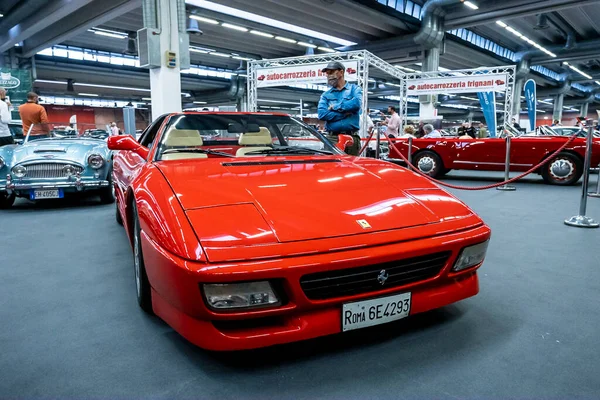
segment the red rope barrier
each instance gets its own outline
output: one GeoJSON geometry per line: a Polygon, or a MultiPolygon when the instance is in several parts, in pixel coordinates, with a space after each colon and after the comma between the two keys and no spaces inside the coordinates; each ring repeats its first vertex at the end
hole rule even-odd
{"type": "Polygon", "coordinates": [[[550,161],[555,156],[567,147],[577,137],[577,133],[569,138],[561,147],[537,165],[522,174],[508,180],[499,183],[476,187],[461,186],[444,183],[444,182],[437,180],[422,172],[416,167],[408,162],[407,158],[400,152],[393,142],[389,140],[389,143],[412,170],[421,175],[442,186],[455,189],[466,190],[485,190],[505,185],[516,181],[530,174],[550,161]]]}

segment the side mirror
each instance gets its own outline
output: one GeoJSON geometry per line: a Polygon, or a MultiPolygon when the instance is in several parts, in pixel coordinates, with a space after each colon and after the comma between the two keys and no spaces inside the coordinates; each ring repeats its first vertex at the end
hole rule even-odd
{"type": "Polygon", "coordinates": [[[338,136],[338,141],[336,145],[337,148],[344,152],[346,152],[346,148],[351,145],[352,145],[354,141],[352,137],[348,135],[341,134],[339,135],[338,136]]]}
{"type": "Polygon", "coordinates": [[[107,142],[108,148],[111,150],[132,151],[136,153],[142,157],[142,158],[147,159],[149,153],[149,149],[139,144],[132,136],[128,135],[119,135],[117,136],[110,136],[107,142]]]}

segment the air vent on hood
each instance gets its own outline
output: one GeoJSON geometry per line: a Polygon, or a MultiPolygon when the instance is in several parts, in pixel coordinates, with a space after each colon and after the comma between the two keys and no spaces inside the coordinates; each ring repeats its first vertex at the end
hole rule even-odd
{"type": "Polygon", "coordinates": [[[221,165],[226,167],[233,166],[241,166],[264,165],[276,165],[299,164],[307,164],[330,163],[338,163],[342,160],[335,159],[331,159],[317,160],[312,159],[310,160],[291,160],[269,161],[254,161],[238,162],[234,162],[222,163],[221,165]]]}
{"type": "Polygon", "coordinates": [[[34,150],[34,153],[54,152],[66,153],[65,152],[67,151],[65,149],[59,148],[40,148],[34,150]]]}

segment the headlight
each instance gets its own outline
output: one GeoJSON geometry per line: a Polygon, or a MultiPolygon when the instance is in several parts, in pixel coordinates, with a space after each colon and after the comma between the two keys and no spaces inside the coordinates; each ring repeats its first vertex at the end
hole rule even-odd
{"type": "Polygon", "coordinates": [[[26,167],[22,166],[15,166],[12,170],[12,172],[16,178],[23,178],[26,174],[27,170],[26,167]]]}
{"type": "Polygon", "coordinates": [[[88,157],[88,163],[93,169],[97,169],[101,168],[104,164],[104,160],[102,156],[98,154],[93,154],[88,157]]]}
{"type": "Polygon", "coordinates": [[[474,266],[484,261],[489,241],[488,241],[464,248],[463,248],[452,270],[455,272],[463,270],[474,266]]]}
{"type": "Polygon", "coordinates": [[[62,169],[64,176],[65,174],[68,178],[76,173],[75,167],[71,165],[65,165],[62,169]]]}
{"type": "Polygon", "coordinates": [[[203,284],[204,294],[209,306],[212,308],[221,310],[226,309],[246,308],[269,305],[273,306],[280,304],[280,300],[276,295],[270,283],[266,281],[256,282],[229,284],[203,284]]]}
{"type": "Polygon", "coordinates": [[[0,169],[1,169],[5,166],[5,162],[3,158],[1,156],[0,159],[0,169]]]}

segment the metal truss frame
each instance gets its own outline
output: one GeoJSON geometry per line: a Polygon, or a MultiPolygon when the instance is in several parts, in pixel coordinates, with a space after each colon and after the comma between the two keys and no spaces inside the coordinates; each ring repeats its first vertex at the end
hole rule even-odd
{"type": "MultiPolygon", "coordinates": [[[[257,85],[257,70],[260,68],[271,68],[287,66],[328,63],[332,61],[357,61],[358,65],[357,76],[358,80],[357,84],[361,87],[363,91],[361,113],[362,113],[361,124],[361,131],[367,132],[367,120],[364,115],[368,113],[368,95],[369,69],[375,68],[400,81],[400,87],[405,80],[406,74],[397,68],[371,53],[365,50],[356,51],[333,53],[274,59],[255,60],[248,62],[247,97],[247,110],[251,112],[256,112],[258,108],[257,85]]],[[[401,89],[397,90],[400,94],[401,89]]]]}
{"type": "MultiPolygon", "coordinates": [[[[486,67],[475,69],[470,69],[443,71],[418,72],[405,74],[405,79],[401,81],[401,103],[402,115],[407,115],[408,106],[407,85],[407,81],[416,79],[465,76],[472,76],[476,75],[481,76],[497,74],[506,74],[507,78],[504,94],[504,108],[503,112],[504,118],[504,126],[509,124],[512,114],[512,106],[515,94],[516,70],[516,66],[498,66],[494,67],[486,67]]],[[[404,119],[401,124],[404,125],[404,119]]],[[[516,100],[521,101],[520,98],[516,100]]]]}

